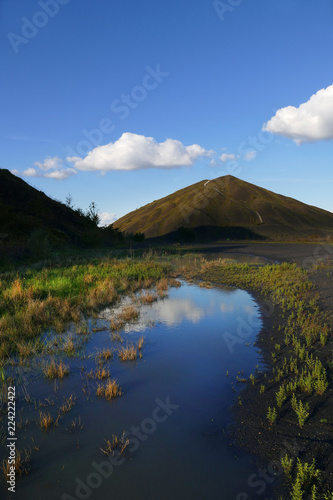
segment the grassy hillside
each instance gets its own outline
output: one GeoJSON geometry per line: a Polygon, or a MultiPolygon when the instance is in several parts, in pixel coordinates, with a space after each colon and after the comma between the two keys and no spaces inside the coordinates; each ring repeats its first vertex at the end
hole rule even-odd
{"type": "Polygon", "coordinates": [[[209,234],[232,235],[238,229],[239,234],[274,238],[295,238],[318,233],[320,237],[333,231],[333,214],[324,210],[310,206],[293,199],[272,192],[228,175],[211,181],[205,180],[178,191],[128,214],[114,223],[114,227],[118,228],[122,231],[131,233],[140,232],[151,238],[173,234],[181,228],[195,231],[197,235],[209,234]]]}

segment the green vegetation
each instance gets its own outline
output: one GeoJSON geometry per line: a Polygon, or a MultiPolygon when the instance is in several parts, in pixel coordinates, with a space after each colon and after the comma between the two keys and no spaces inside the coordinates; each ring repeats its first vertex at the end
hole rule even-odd
{"type": "MultiPolygon", "coordinates": [[[[25,350],[26,354],[41,350],[40,334],[47,328],[53,327],[56,332],[63,332],[68,322],[79,322],[83,320],[83,314],[92,314],[102,307],[116,302],[121,294],[128,293],[156,284],[165,278],[170,266],[149,260],[141,260],[102,258],[72,265],[44,268],[40,270],[30,269],[25,271],[4,273],[0,275],[0,358],[4,359],[12,353],[25,350]]],[[[138,312],[135,308],[129,306],[121,312],[120,319],[126,321],[137,316],[138,312]]],[[[76,352],[72,337],[67,337],[63,348],[69,354],[76,352]]]]}

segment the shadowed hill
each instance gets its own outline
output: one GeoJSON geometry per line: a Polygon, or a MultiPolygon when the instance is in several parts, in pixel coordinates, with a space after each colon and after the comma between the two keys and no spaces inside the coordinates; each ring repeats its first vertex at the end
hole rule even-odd
{"type": "MultiPolygon", "coordinates": [[[[85,216],[61,203],[50,198],[7,170],[0,168],[0,241],[8,241],[24,246],[27,241],[32,234],[36,235],[35,246],[38,246],[38,238],[47,237],[51,246],[64,244],[89,245],[98,237],[102,230],[98,228],[85,216]]],[[[39,241],[40,245],[43,245],[43,241],[39,241]]]]}
{"type": "Polygon", "coordinates": [[[192,231],[197,237],[204,235],[208,236],[246,238],[250,239],[263,238],[275,239],[307,237],[318,233],[322,236],[333,231],[333,214],[324,210],[305,204],[291,198],[280,195],[238,179],[232,176],[228,175],[209,181],[205,180],[192,185],[154,202],[128,214],[115,222],[112,227],[118,228],[122,231],[130,233],[140,232],[151,238],[173,235],[180,231],[192,231]]]}

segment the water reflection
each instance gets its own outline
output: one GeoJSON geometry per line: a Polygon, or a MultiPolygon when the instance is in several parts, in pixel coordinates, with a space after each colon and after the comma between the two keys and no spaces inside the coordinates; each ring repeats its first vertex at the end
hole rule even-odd
{"type": "MultiPolygon", "coordinates": [[[[133,363],[121,363],[116,356],[104,365],[118,381],[124,392],[124,396],[110,402],[96,397],[96,381],[86,382],[82,374],[96,369],[96,352],[106,348],[116,349],[118,345],[110,341],[110,331],[102,331],[91,337],[86,344],[86,359],[71,359],[71,372],[54,391],[54,385],[42,379],[26,388],[31,396],[37,400],[47,398],[55,404],[48,409],[53,416],[65,397],[75,394],[75,408],[60,420],[60,425],[51,432],[42,432],[35,424],[18,430],[19,443],[33,443],[41,450],[33,455],[33,472],[18,482],[17,500],[76,498],[77,479],[83,481],[97,470],[93,463],[100,464],[104,459],[100,449],[113,434],[121,435],[123,431],[142,433],[143,437],[129,458],[108,477],[101,480],[99,486],[90,488],[89,498],[93,500],[124,499],[193,500],[200,499],[233,500],[246,489],[248,479],[256,470],[249,456],[230,447],[225,432],[232,420],[228,410],[237,396],[237,376],[240,369],[247,378],[260,362],[253,344],[261,325],[258,306],[250,295],[244,291],[231,289],[209,289],[184,284],[181,288],[171,290],[165,299],[141,307],[140,317],[120,332],[125,342],[135,342],[143,334],[146,340],[143,350],[143,359],[133,363]],[[238,335],[240,322],[245,323],[250,316],[257,319],[246,339],[241,340],[231,355],[224,338],[224,334],[238,335]],[[165,403],[168,399],[178,408],[165,421],[154,423],[154,415],[163,416],[162,412],[156,413],[157,401],[165,403]],[[77,434],[67,432],[73,419],[78,417],[85,427],[77,434]]],[[[22,420],[38,417],[39,407],[22,408],[22,420]]],[[[106,309],[101,324],[105,324],[119,309],[106,309]]]]}

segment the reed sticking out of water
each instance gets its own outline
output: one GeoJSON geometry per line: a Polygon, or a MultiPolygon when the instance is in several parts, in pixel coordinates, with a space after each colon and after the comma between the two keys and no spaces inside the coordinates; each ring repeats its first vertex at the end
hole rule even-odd
{"type": "Polygon", "coordinates": [[[104,397],[109,400],[118,396],[122,396],[123,394],[120,387],[115,379],[107,381],[106,385],[98,384],[96,393],[98,397],[104,397]]]}
{"type": "Polygon", "coordinates": [[[105,449],[100,448],[103,453],[109,456],[110,454],[115,455],[115,451],[118,451],[119,454],[122,455],[129,444],[129,440],[125,435],[125,430],[120,438],[116,435],[112,435],[112,443],[110,440],[106,440],[106,445],[105,449]]]}
{"type": "Polygon", "coordinates": [[[119,350],[119,354],[118,354],[121,361],[131,361],[136,360],[138,355],[137,350],[137,348],[132,344],[125,347],[123,347],[119,350]]]}
{"type": "Polygon", "coordinates": [[[44,375],[48,378],[54,379],[55,378],[63,378],[67,375],[69,374],[69,367],[62,362],[56,363],[55,360],[52,360],[51,363],[44,368],[44,375]]]}
{"type": "Polygon", "coordinates": [[[12,465],[9,464],[7,459],[3,460],[2,465],[2,470],[6,480],[7,481],[9,477],[11,471],[11,467],[14,465],[16,475],[20,476],[23,474],[28,474],[30,467],[31,450],[25,450],[22,452],[16,449],[15,463],[12,465]]]}
{"type": "Polygon", "coordinates": [[[50,414],[48,413],[40,412],[40,416],[39,423],[40,427],[42,430],[46,430],[54,423],[52,418],[50,414]]]}

